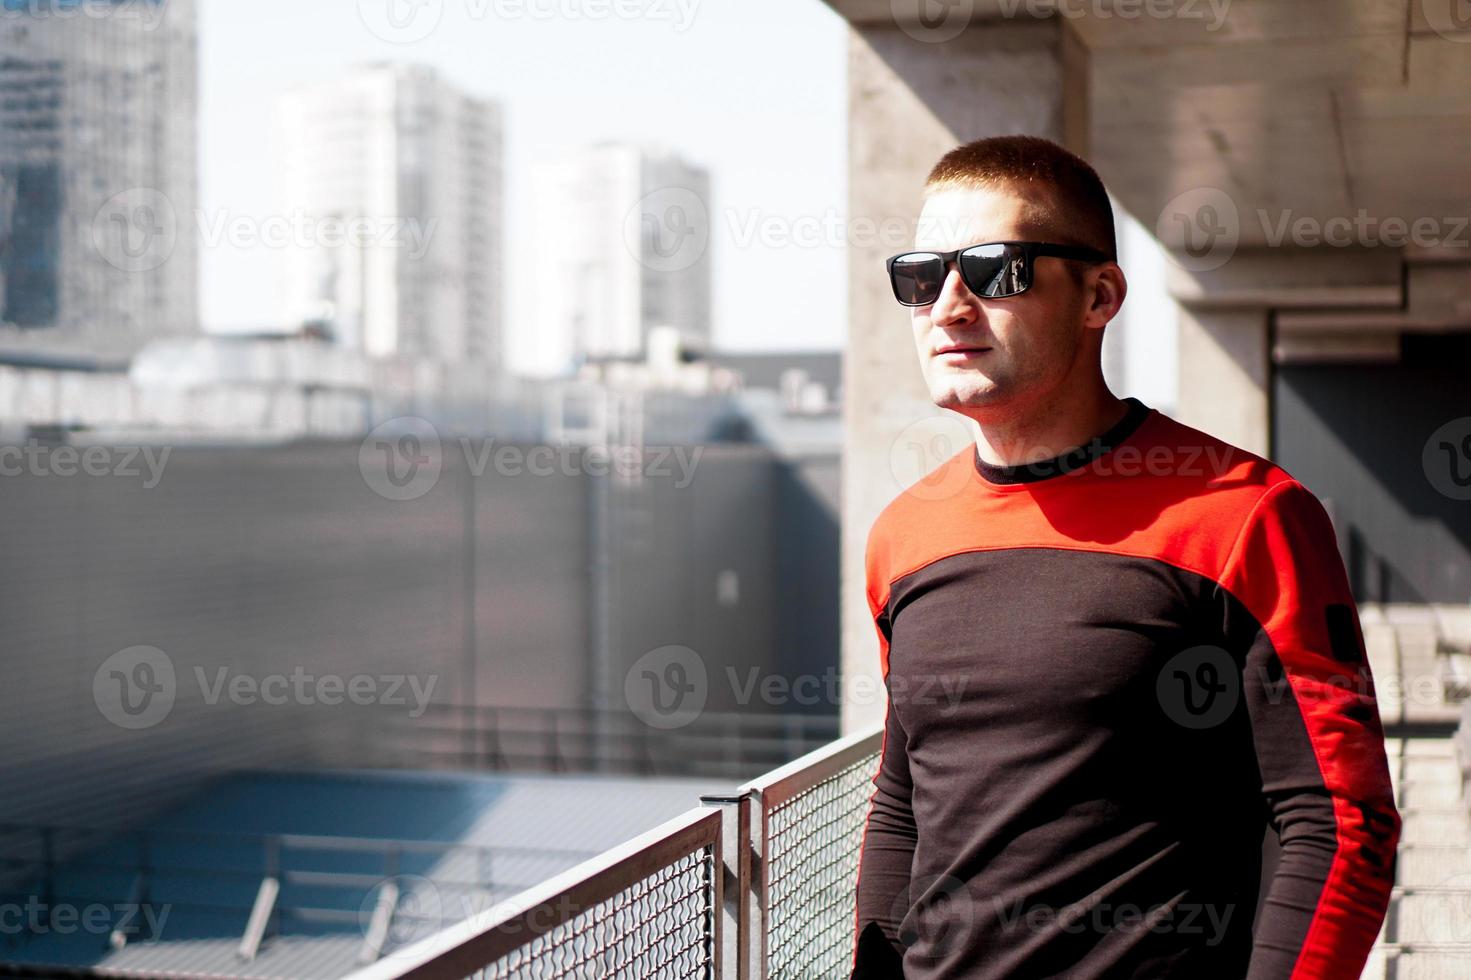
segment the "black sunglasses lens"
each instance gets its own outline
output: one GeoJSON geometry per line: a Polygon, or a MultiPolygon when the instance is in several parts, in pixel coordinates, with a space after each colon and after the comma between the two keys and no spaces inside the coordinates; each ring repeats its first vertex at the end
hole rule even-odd
{"type": "Polygon", "coordinates": [[[914,306],[932,304],[938,297],[943,283],[945,271],[941,258],[933,253],[910,253],[894,258],[891,267],[891,278],[895,295],[901,303],[914,306]]]}
{"type": "Polygon", "coordinates": [[[988,298],[1005,297],[1023,292],[1029,284],[1025,253],[1019,248],[1003,244],[984,244],[961,252],[958,262],[963,280],[975,295],[988,298]]]}

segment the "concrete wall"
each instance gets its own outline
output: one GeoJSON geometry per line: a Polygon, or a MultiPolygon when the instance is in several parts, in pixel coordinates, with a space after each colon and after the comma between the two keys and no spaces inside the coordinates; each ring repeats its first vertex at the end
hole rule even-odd
{"type": "Polygon", "coordinates": [[[1264,309],[1226,310],[1181,306],[1178,315],[1178,405],[1175,418],[1246,450],[1264,456],[1269,455],[1269,354],[1267,313],[1264,309]]]}

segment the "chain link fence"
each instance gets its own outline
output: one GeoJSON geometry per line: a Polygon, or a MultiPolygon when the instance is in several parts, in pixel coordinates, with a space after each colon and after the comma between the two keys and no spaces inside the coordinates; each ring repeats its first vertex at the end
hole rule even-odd
{"type": "Polygon", "coordinates": [[[842,980],[850,971],[859,852],[881,746],[881,725],[832,742],[740,787],[731,796],[703,797],[703,806],[459,924],[353,974],[349,980],[601,980],[605,978],[739,980],[842,980]]]}

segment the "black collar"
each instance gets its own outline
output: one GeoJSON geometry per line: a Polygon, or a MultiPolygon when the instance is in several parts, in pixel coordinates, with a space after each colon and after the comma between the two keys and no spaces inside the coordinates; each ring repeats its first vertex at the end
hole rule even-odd
{"type": "Polygon", "coordinates": [[[1135,397],[1124,399],[1129,408],[1119,422],[1087,443],[1050,459],[1008,466],[990,464],[981,459],[978,448],[973,451],[975,467],[981,477],[992,484],[1013,484],[1033,482],[1059,476],[1088,464],[1113,449],[1133,434],[1151,412],[1149,407],[1135,397]]]}

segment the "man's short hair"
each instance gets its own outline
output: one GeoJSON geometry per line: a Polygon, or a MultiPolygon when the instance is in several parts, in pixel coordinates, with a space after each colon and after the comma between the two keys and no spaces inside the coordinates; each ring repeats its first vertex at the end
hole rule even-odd
{"type": "Polygon", "coordinates": [[[1116,261],[1117,257],[1113,212],[1104,185],[1091,164],[1049,139],[1025,135],[1008,135],[980,139],[960,146],[945,154],[929,173],[924,195],[947,189],[991,188],[1008,184],[1031,185],[1051,201],[1036,218],[1045,227],[1047,239],[1057,243],[1093,247],[1116,261]]]}

